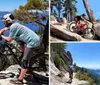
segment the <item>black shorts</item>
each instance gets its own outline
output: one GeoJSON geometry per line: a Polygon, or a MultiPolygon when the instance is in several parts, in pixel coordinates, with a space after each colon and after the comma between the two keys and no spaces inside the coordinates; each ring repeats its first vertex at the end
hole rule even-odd
{"type": "Polygon", "coordinates": [[[25,46],[24,52],[22,60],[28,60],[28,61],[32,58],[33,54],[33,53],[36,48],[29,48],[25,46]]]}
{"type": "Polygon", "coordinates": [[[22,68],[27,69],[30,67],[31,59],[33,57],[33,53],[35,49],[36,48],[31,48],[25,47],[23,56],[21,66],[22,68]]]}

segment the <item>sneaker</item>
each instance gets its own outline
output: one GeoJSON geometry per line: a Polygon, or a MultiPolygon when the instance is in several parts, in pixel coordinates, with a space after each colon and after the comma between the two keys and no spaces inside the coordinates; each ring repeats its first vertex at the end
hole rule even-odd
{"type": "Polygon", "coordinates": [[[66,82],[68,83],[72,83],[72,79],[70,79],[66,82]]]}
{"type": "Polygon", "coordinates": [[[11,82],[9,83],[21,85],[23,84],[23,80],[13,79],[9,81],[11,82]]]}

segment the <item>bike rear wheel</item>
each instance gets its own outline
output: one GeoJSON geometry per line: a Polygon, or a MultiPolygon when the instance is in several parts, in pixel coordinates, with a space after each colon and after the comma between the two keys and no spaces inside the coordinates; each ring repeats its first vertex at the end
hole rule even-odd
{"type": "Polygon", "coordinates": [[[0,53],[0,71],[1,71],[6,67],[7,59],[5,55],[0,53]]]}
{"type": "Polygon", "coordinates": [[[95,30],[92,28],[87,28],[85,29],[84,29],[83,33],[83,37],[87,39],[94,39],[95,35],[95,30]]]}
{"type": "Polygon", "coordinates": [[[49,83],[49,77],[44,76],[35,72],[33,72],[33,77],[39,82],[43,84],[48,85],[49,83]]]}
{"type": "Polygon", "coordinates": [[[71,22],[69,26],[69,31],[74,33],[78,32],[77,31],[76,25],[77,26],[76,22],[71,22]]]}
{"type": "Polygon", "coordinates": [[[46,69],[48,66],[46,61],[48,60],[47,57],[48,56],[43,53],[39,53],[38,55],[37,53],[35,57],[34,55],[31,59],[30,64],[30,70],[37,70],[35,71],[42,70],[46,70],[46,69]]]}

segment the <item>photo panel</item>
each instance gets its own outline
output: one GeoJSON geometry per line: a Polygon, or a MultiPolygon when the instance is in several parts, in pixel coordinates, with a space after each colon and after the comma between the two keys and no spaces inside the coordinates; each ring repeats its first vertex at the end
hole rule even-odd
{"type": "Polygon", "coordinates": [[[49,0],[9,0],[11,1],[5,0],[1,0],[0,5],[0,85],[49,85],[49,0]]]}
{"type": "Polygon", "coordinates": [[[51,47],[50,54],[51,54],[50,57],[50,85],[99,85],[100,83],[100,56],[99,58],[100,54],[99,50],[100,46],[100,43],[90,43],[92,42],[81,43],[77,42],[79,43],[51,43],[50,46],[51,47]]]}
{"type": "Polygon", "coordinates": [[[99,10],[99,4],[98,4],[100,1],[96,1],[96,2],[89,0],[78,0],[80,1],[76,0],[50,0],[50,41],[99,41],[100,39],[100,30],[99,32],[100,26],[100,19],[99,15],[100,17],[99,10]]]}

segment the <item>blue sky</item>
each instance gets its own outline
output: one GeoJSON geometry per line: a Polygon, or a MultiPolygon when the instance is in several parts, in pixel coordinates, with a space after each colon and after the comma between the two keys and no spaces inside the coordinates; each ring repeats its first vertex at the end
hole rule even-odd
{"type": "MultiPolygon", "coordinates": [[[[90,7],[93,11],[94,15],[96,19],[100,19],[100,0],[88,0],[89,5],[90,7]]],[[[83,0],[77,0],[78,2],[76,5],[78,12],[79,15],[83,14],[81,13],[86,13],[83,3],[83,0]]]]}
{"type": "Polygon", "coordinates": [[[27,0],[0,0],[0,11],[13,11],[14,9],[19,7],[19,5],[23,5],[26,4],[27,0]]]}
{"type": "Polygon", "coordinates": [[[66,49],[66,50],[71,52],[73,58],[74,64],[75,62],[78,66],[83,67],[92,68],[96,69],[100,69],[100,43],[70,43],[66,44],[68,45],[66,49]]]}
{"type": "MultiPolygon", "coordinates": [[[[92,0],[88,0],[89,5],[92,10],[93,10],[94,16],[96,19],[100,19],[100,0],[94,0],[96,1],[92,0]]],[[[76,5],[77,11],[78,11],[77,15],[81,15],[82,13],[86,13],[83,3],[83,0],[77,0],[78,2],[76,5]]],[[[56,8],[54,6],[54,10],[57,12],[58,12],[56,8]]],[[[61,18],[62,16],[62,9],[61,11],[61,18]]]]}

